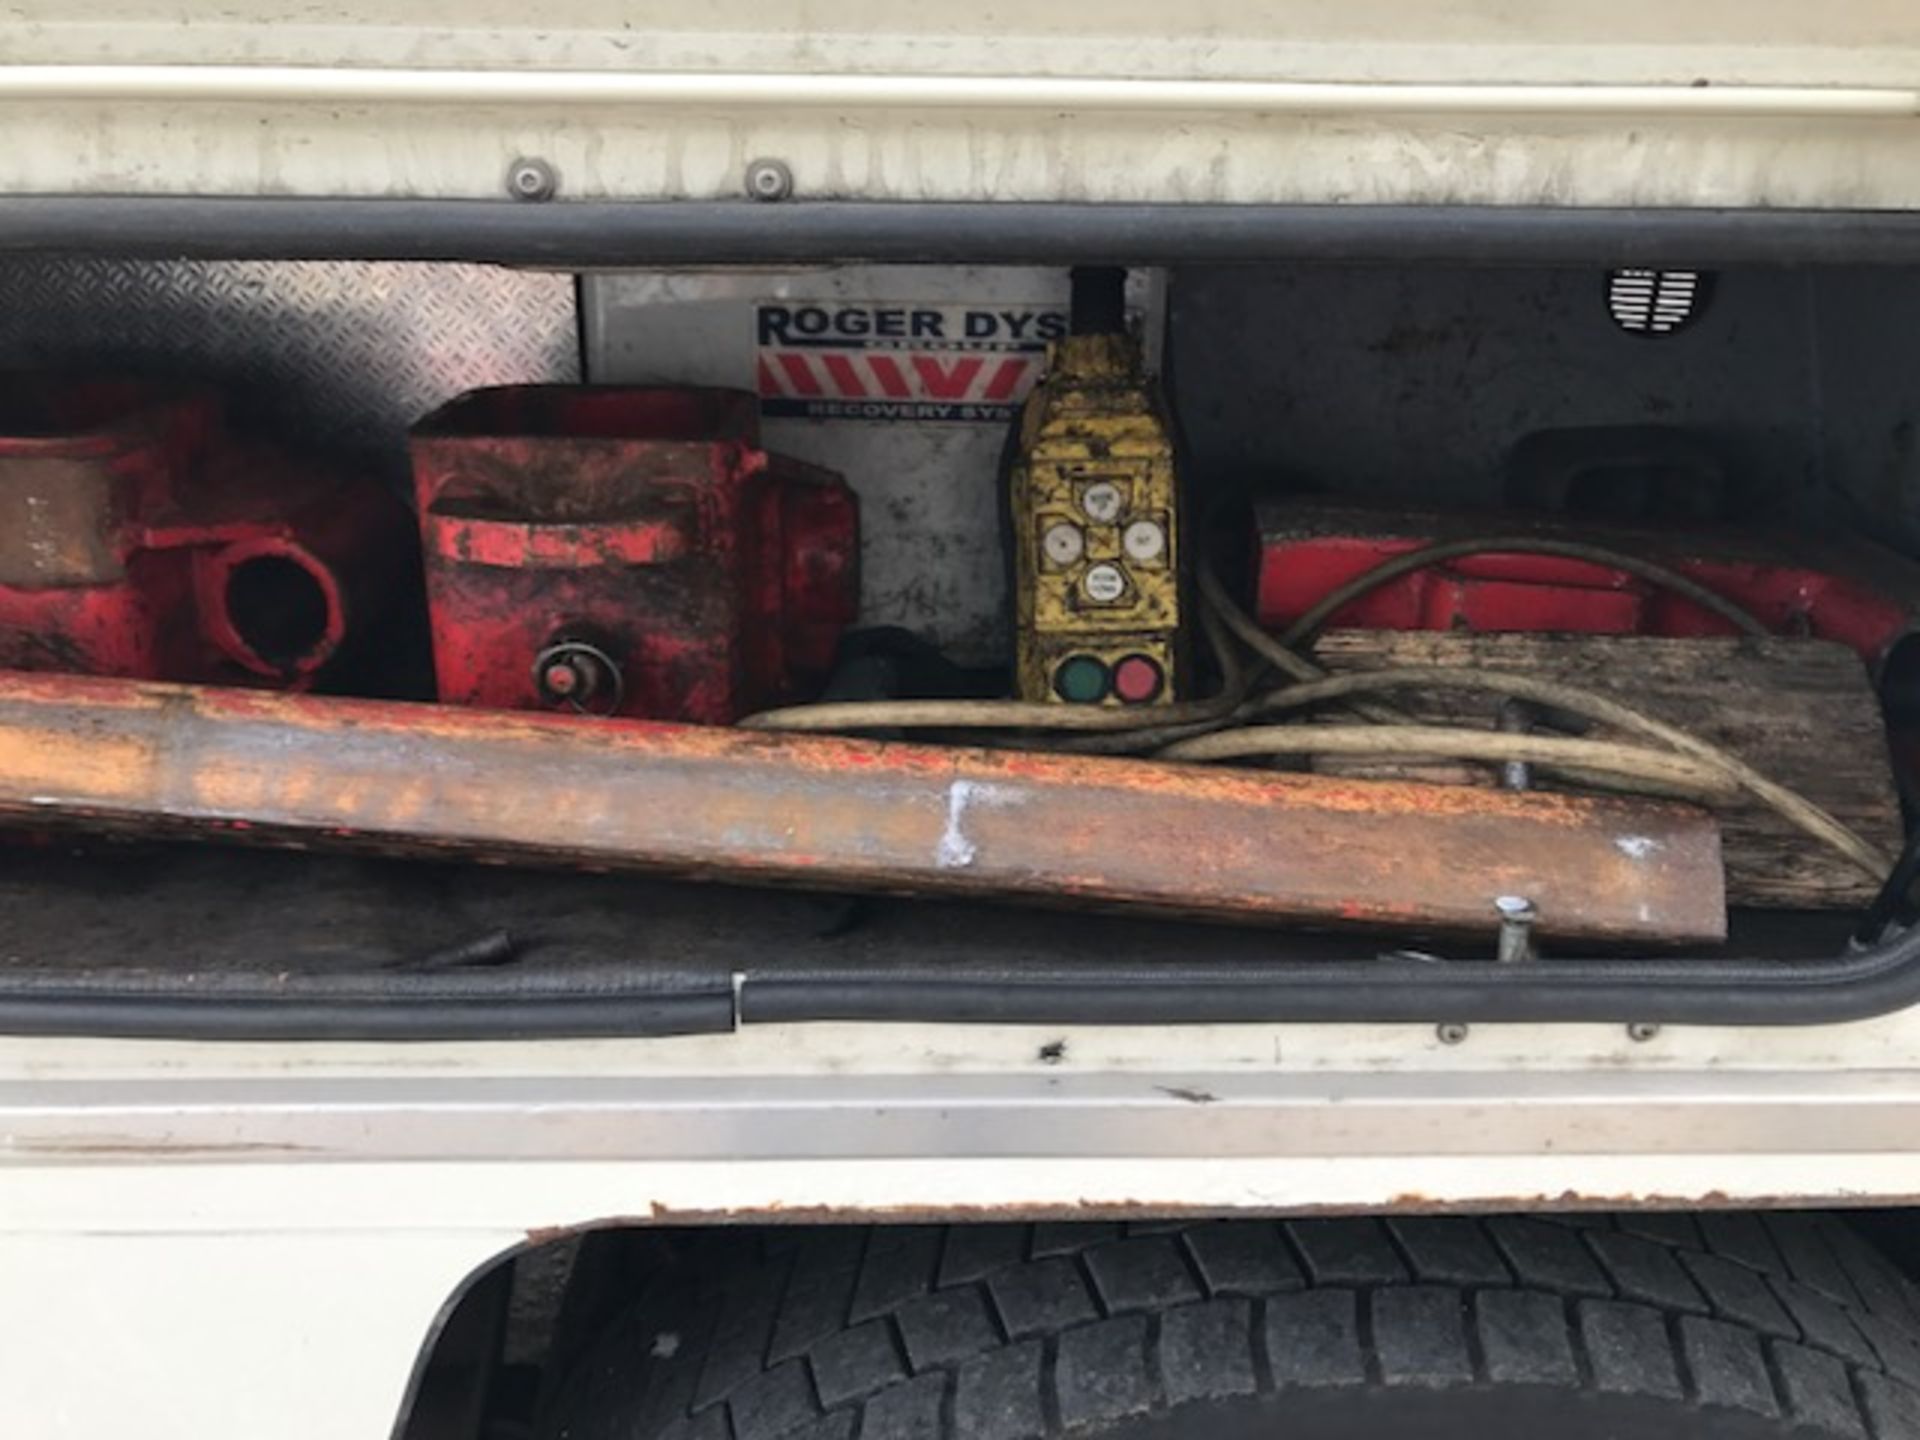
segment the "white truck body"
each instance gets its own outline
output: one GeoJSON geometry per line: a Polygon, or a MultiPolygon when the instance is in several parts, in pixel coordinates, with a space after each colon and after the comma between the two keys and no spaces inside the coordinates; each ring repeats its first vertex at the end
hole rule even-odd
{"type": "MultiPolygon", "coordinates": [[[[1478,1025],[1453,1044],[1427,1026],[999,1027],[819,1024],[677,1039],[400,1044],[0,1038],[0,1430],[21,1437],[333,1440],[391,1432],[437,1321],[467,1278],[518,1245],[576,1227],[713,1221],[1641,1205],[1896,1204],[1920,1193],[1920,1015],[1775,1030],[1478,1025]]],[[[564,200],[732,201],[752,160],[776,157],[807,200],[1652,207],[1896,211],[1920,207],[1920,12],[1893,0],[1489,3],[1074,0],[963,13],[871,1],[717,0],[695,7],[599,0],[405,0],[403,4],[16,0],[0,14],[0,196],[496,199],[516,157],[547,160],[564,200]]]]}

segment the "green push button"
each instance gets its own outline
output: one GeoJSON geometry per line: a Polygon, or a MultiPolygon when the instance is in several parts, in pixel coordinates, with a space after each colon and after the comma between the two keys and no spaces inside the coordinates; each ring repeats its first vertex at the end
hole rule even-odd
{"type": "Polygon", "coordinates": [[[1062,699],[1071,703],[1097,703],[1107,696],[1110,681],[1107,666],[1096,657],[1088,655],[1075,655],[1064,660],[1056,669],[1053,680],[1055,691],[1062,699]]]}

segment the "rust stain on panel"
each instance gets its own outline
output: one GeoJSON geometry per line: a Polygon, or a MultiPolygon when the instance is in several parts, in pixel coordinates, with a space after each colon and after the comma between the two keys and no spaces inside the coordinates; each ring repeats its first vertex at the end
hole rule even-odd
{"type": "MultiPolygon", "coordinates": [[[[1718,1190],[1695,1193],[1581,1192],[1567,1190],[1445,1200],[1412,1191],[1393,1195],[1376,1204],[1305,1204],[1243,1207],[1119,1200],[1035,1201],[1013,1199],[989,1204],[897,1205],[876,1206],[768,1203],[763,1205],[713,1208],[652,1204],[645,1210],[580,1223],[527,1229],[526,1244],[537,1246],[596,1231],[658,1227],[737,1224],[951,1224],[1051,1221],[1105,1221],[1246,1218],[1306,1218],[1375,1215],[1477,1215],[1603,1213],[1634,1211],[1768,1210],[1805,1206],[1807,1195],[1737,1196],[1718,1190]]],[[[1872,1197],[1858,1200],[1821,1194],[1816,1197],[1824,1207],[1913,1205],[1920,1196],[1872,1197]]]]}

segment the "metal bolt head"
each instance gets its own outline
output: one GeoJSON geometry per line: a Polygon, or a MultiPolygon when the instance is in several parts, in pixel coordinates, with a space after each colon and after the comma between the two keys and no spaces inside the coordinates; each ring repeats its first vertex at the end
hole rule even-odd
{"type": "Polygon", "coordinates": [[[1626,1032],[1630,1040],[1641,1043],[1651,1041],[1661,1033],[1661,1025],[1651,1022],[1631,1022],[1626,1027],[1626,1032]]]}
{"type": "Polygon", "coordinates": [[[514,161],[508,170],[507,189],[515,199],[531,202],[548,200],[557,192],[558,178],[553,167],[547,161],[534,157],[523,157],[514,161]]]}
{"type": "Polygon", "coordinates": [[[750,198],[764,202],[775,202],[787,199],[793,193],[794,183],[792,172],[785,162],[775,159],[759,159],[749,164],[746,173],[746,190],[750,198]]]}
{"type": "Polygon", "coordinates": [[[1440,1043],[1448,1045],[1457,1045],[1465,1041],[1469,1034],[1469,1026],[1462,1022],[1442,1022],[1435,1027],[1435,1034],[1440,1043]]]}
{"type": "Polygon", "coordinates": [[[605,650],[583,639],[560,639],[551,644],[535,657],[531,674],[533,684],[542,701],[551,705],[566,705],[584,713],[617,714],[624,699],[624,682],[619,666],[605,650]]]}
{"type": "Polygon", "coordinates": [[[1517,963],[1534,959],[1533,927],[1537,917],[1537,910],[1531,899],[1521,896],[1503,895],[1495,898],[1494,904],[1500,919],[1496,956],[1499,963],[1517,963]]]}

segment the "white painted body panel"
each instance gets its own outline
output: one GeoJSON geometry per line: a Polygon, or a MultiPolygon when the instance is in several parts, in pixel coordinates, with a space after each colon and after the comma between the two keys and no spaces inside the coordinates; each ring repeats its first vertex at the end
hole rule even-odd
{"type": "Polygon", "coordinates": [[[703,6],[558,0],[534,10],[506,3],[238,0],[215,7],[178,0],[19,0],[0,20],[0,129],[9,143],[0,189],[16,192],[495,197],[515,156],[541,155],[560,172],[562,198],[737,198],[751,159],[783,158],[802,198],[1840,207],[1902,208],[1920,200],[1920,13],[1897,0],[1746,0],[1424,4],[1417,0],[1200,0],[1171,10],[1156,0],[1057,0],[1042,6],[963,10],[856,0],[826,8],[793,0],[727,0],[703,6]]]}
{"type": "Polygon", "coordinates": [[[12,1040],[0,1046],[0,1420],[8,1434],[191,1440],[271,1434],[289,1440],[386,1434],[438,1314],[464,1277],[526,1241],[565,1227],[761,1219],[1055,1216],[1633,1204],[1876,1203],[1920,1197],[1920,1016],[1794,1032],[1670,1030],[1638,1043],[1612,1027],[1482,1027],[1454,1046],[1422,1027],[1180,1027],[1154,1030],[832,1025],[750,1028],[728,1037],[497,1045],[303,1046],[12,1040]]]}
{"type": "MultiPolygon", "coordinates": [[[[1920,1197],[1920,1015],[1803,1031],[1670,1031],[1642,1044],[1597,1027],[1484,1028],[1451,1048],[1416,1027],[1235,1027],[1084,1031],[876,1026],[767,1027],[700,1039],[451,1046],[227,1045],[0,1039],[0,1433],[39,1440],[334,1440],[387,1434],[436,1317],[464,1277],[539,1231],[624,1220],[938,1213],[1051,1214],[1604,1203],[1877,1202],[1920,1197]]],[[[800,198],[1910,208],[1920,204],[1920,9],[1900,0],[1539,0],[1075,1],[967,10],[866,0],[713,0],[695,7],[650,0],[226,0],[16,0],[0,12],[0,193],[496,197],[514,157],[541,156],[559,172],[561,199],[734,199],[754,158],[785,160],[800,198]]]]}

